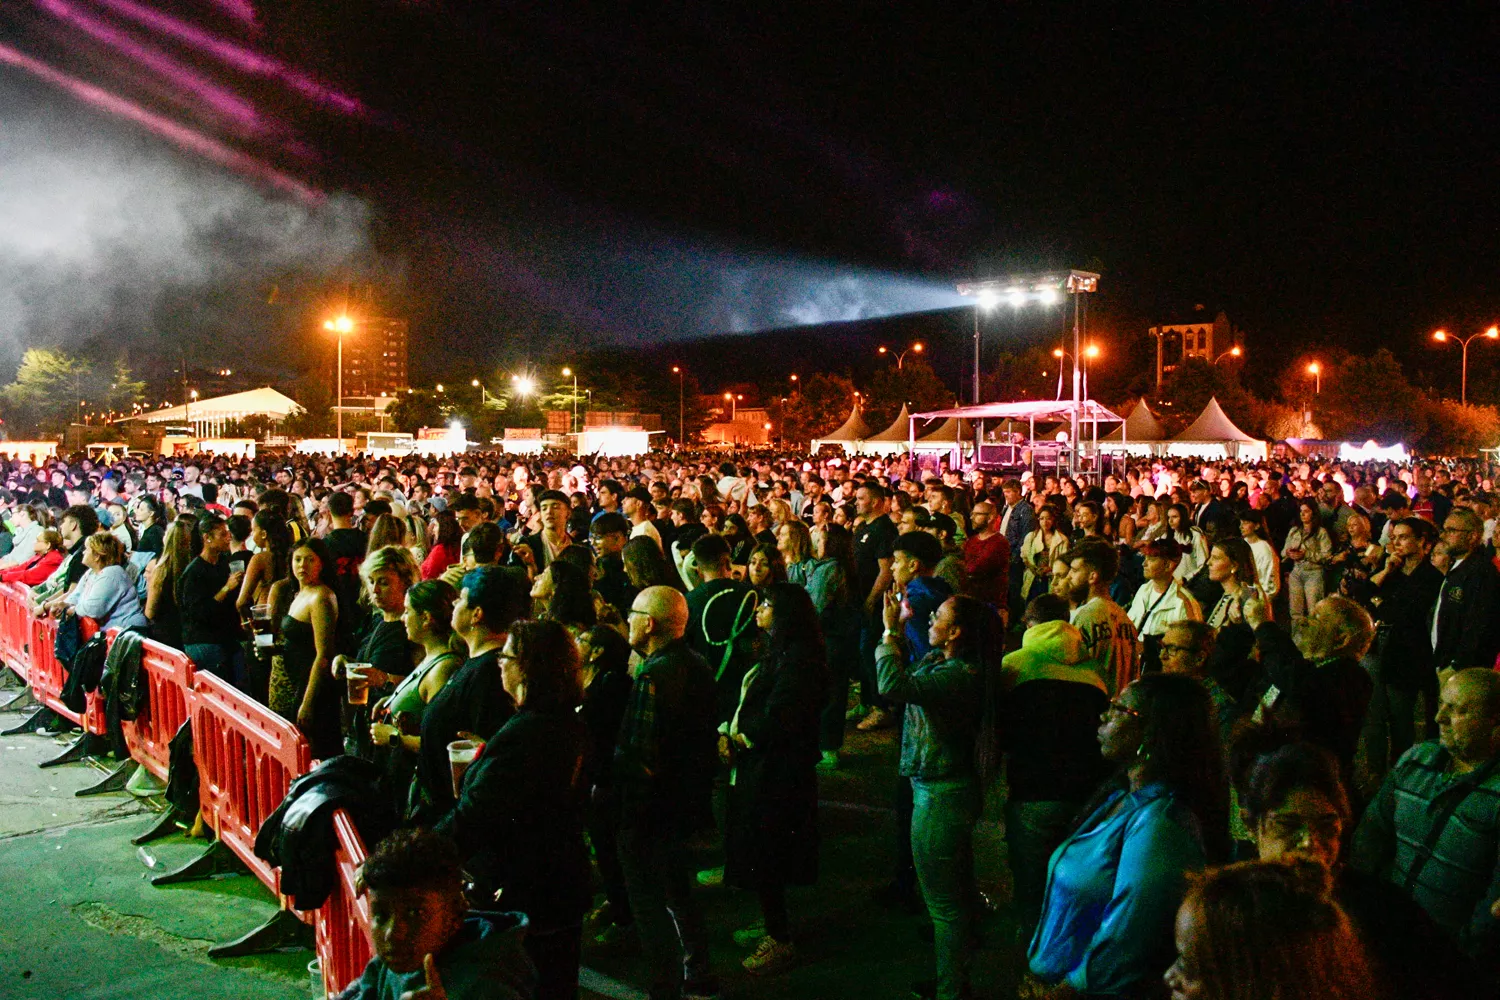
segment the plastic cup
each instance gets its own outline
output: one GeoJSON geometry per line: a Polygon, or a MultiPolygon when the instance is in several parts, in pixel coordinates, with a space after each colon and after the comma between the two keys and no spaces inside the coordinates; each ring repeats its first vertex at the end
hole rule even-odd
{"type": "Polygon", "coordinates": [[[369,665],[357,663],[346,663],[344,671],[346,682],[347,701],[351,705],[362,706],[368,703],[369,686],[364,671],[369,665]]]}
{"type": "Polygon", "coordinates": [[[452,776],[453,790],[456,797],[459,793],[464,775],[477,757],[481,745],[474,741],[466,740],[458,740],[449,743],[447,748],[452,776]]]}
{"type": "Polygon", "coordinates": [[[254,621],[259,622],[267,622],[271,619],[269,603],[251,605],[251,616],[254,621]]]}

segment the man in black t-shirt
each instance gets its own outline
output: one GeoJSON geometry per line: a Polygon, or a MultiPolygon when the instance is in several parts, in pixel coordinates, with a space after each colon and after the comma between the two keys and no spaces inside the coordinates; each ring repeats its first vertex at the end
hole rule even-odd
{"type": "Polygon", "coordinates": [[[339,604],[338,627],[339,651],[347,655],[355,653],[355,638],[361,618],[358,608],[361,584],[359,569],[366,555],[367,539],[365,532],[353,526],[353,499],[348,493],[334,492],[327,498],[328,510],[333,527],[327,534],[324,540],[333,558],[335,575],[334,588],[339,604]]]}
{"type": "Polygon", "coordinates": [[[177,587],[182,626],[183,648],[197,669],[207,670],[242,688],[245,682],[243,653],[239,643],[241,632],[236,603],[243,571],[232,569],[228,557],[231,539],[225,520],[214,514],[203,514],[198,521],[202,544],[199,556],[193,559],[183,571],[177,587]]]}
{"type": "Polygon", "coordinates": [[[887,700],[878,693],[875,675],[875,653],[883,630],[882,601],[892,582],[891,563],[898,531],[887,515],[887,500],[885,488],[872,482],[859,487],[855,494],[858,519],[853,530],[857,593],[862,603],[863,619],[857,680],[860,684],[861,702],[869,710],[856,713],[863,716],[856,728],[865,731],[886,728],[895,722],[887,700]]]}

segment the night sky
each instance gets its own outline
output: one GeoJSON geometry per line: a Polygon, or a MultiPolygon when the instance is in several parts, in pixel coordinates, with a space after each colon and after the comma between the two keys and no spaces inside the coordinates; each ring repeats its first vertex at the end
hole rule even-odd
{"type": "MultiPolygon", "coordinates": [[[[148,20],[127,0],[19,0],[0,13],[0,44],[181,121],[320,193],[346,192],[370,203],[374,249],[370,270],[396,309],[410,312],[425,352],[413,362],[419,375],[450,355],[502,364],[606,341],[642,344],[709,333],[723,272],[772,265],[784,274],[813,263],[944,287],[973,274],[1074,265],[1104,274],[1094,313],[1102,333],[1120,338],[1197,303],[1226,309],[1252,345],[1252,370],[1294,345],[1393,346],[1411,366],[1447,373],[1446,359],[1423,342],[1437,325],[1468,332],[1500,319],[1495,292],[1497,129],[1495,8],[1334,4],[1155,5],[1143,16],[1052,5],[715,5],[678,13],[604,12],[604,5],[399,2],[202,0],[150,6],[302,74],[299,83],[230,65],[148,20]],[[63,13],[94,18],[184,60],[279,124],[273,135],[171,100],[138,62],[64,27],[63,13]]],[[[31,82],[17,92],[44,102],[73,99],[31,82]]],[[[1012,331],[1019,343],[1057,325],[1041,319],[1012,331]]],[[[955,344],[969,326],[968,312],[951,313],[955,344]]],[[[93,110],[103,130],[136,129],[93,110]]],[[[0,64],[0,83],[28,75],[0,64]]]]}

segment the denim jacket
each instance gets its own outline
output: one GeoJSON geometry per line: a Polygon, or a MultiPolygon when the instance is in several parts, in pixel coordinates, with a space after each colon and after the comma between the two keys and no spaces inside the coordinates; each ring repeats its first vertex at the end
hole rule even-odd
{"type": "Polygon", "coordinates": [[[888,639],[877,648],[876,659],[880,694],[906,704],[899,768],[901,776],[929,780],[968,778],[974,775],[974,746],[981,719],[984,684],[978,668],[959,659],[948,660],[941,649],[935,649],[908,670],[903,649],[888,639]]]}

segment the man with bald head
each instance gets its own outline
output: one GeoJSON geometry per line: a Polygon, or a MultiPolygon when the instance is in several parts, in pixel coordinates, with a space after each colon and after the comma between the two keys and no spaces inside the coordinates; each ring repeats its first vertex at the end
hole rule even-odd
{"type": "Polygon", "coordinates": [[[1441,540],[1448,554],[1449,565],[1429,622],[1434,665],[1439,671],[1472,667],[1493,667],[1500,652],[1500,574],[1489,557],[1491,551],[1483,544],[1483,522],[1472,509],[1455,507],[1442,522],[1441,540]]]}
{"type": "Polygon", "coordinates": [[[1011,548],[1006,536],[1000,532],[994,505],[987,500],[975,504],[970,512],[971,530],[963,545],[963,561],[968,580],[968,593],[997,609],[1004,620],[1008,617],[1009,579],[1011,548]]]}
{"type": "Polygon", "coordinates": [[[635,597],[628,614],[629,642],[641,659],[620,731],[613,776],[620,799],[621,816],[618,849],[640,943],[650,970],[649,998],[656,1000],[712,995],[718,991],[710,970],[707,927],[691,889],[692,878],[686,846],[693,832],[712,823],[710,799],[717,752],[714,679],[706,662],[684,640],[689,614],[686,598],[671,586],[647,587],[635,597]]]}
{"type": "Polygon", "coordinates": [[[1500,675],[1488,669],[1465,669],[1449,675],[1442,686],[1437,715],[1439,740],[1416,745],[1397,762],[1367,810],[1355,834],[1351,862],[1355,868],[1386,879],[1408,892],[1475,962],[1482,982],[1475,984],[1474,996],[1492,995],[1496,979],[1500,924],[1490,911],[1500,894],[1500,675]]]}

